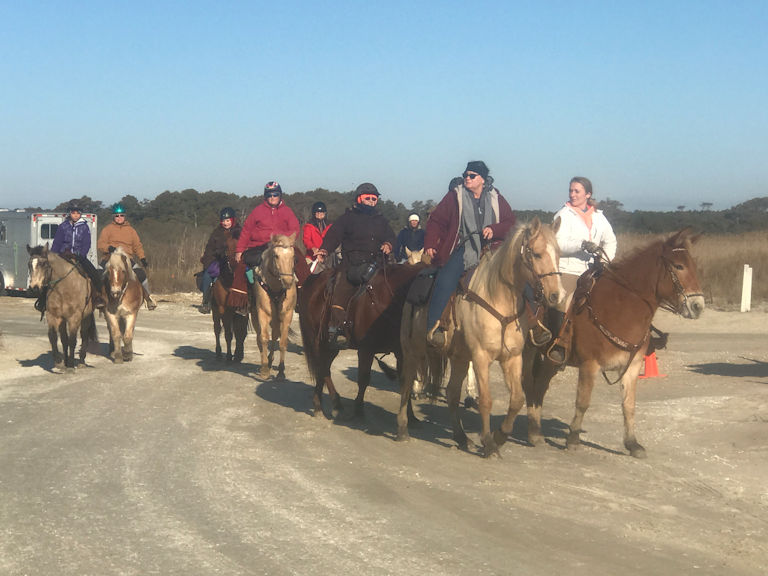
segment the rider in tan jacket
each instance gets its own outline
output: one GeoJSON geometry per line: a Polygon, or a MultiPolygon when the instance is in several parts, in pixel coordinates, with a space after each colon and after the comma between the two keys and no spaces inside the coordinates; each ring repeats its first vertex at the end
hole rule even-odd
{"type": "Polygon", "coordinates": [[[116,248],[121,247],[127,255],[131,258],[133,267],[142,285],[145,301],[149,310],[153,310],[157,307],[150,294],[146,271],[147,263],[143,246],[136,231],[126,220],[124,207],[118,203],[113,206],[113,221],[101,230],[97,244],[97,248],[102,266],[116,248]]]}

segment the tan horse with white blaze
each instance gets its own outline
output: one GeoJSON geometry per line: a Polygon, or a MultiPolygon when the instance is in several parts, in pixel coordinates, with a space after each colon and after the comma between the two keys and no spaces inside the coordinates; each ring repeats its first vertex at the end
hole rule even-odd
{"type": "Polygon", "coordinates": [[[261,357],[261,369],[258,377],[265,379],[269,377],[274,352],[270,349],[270,343],[278,340],[280,353],[277,378],[285,379],[285,355],[287,347],[289,330],[297,300],[297,287],[294,272],[295,242],[296,234],[288,235],[273,235],[267,249],[263,252],[260,266],[255,270],[256,282],[253,288],[254,301],[251,312],[252,322],[256,329],[261,357]]]}
{"type": "MultiPolygon", "coordinates": [[[[543,224],[536,217],[532,222],[519,228],[494,251],[483,256],[467,287],[457,293],[447,334],[446,355],[451,364],[451,374],[447,389],[447,396],[453,427],[453,435],[460,447],[466,449],[472,445],[465,432],[458,411],[462,382],[472,362],[479,392],[478,407],[482,421],[481,439],[486,457],[497,452],[512,430],[514,419],[525,403],[522,384],[523,350],[529,327],[523,294],[526,284],[530,284],[540,304],[556,307],[564,297],[559,271],[559,250],[555,236],[560,223],[559,218],[553,226],[543,224]],[[499,362],[510,394],[508,412],[499,430],[491,435],[490,416],[492,402],[489,383],[489,369],[494,360],[499,362]]],[[[408,303],[404,309],[401,330],[404,359],[397,438],[402,441],[408,438],[406,406],[416,372],[428,357],[426,341],[426,307],[415,308],[408,303]]]]}
{"type": "Polygon", "coordinates": [[[110,334],[110,355],[115,363],[120,363],[133,360],[133,349],[132,344],[136,320],[144,298],[141,284],[132,267],[130,259],[120,246],[109,255],[105,268],[104,285],[107,297],[104,311],[110,334]]]}

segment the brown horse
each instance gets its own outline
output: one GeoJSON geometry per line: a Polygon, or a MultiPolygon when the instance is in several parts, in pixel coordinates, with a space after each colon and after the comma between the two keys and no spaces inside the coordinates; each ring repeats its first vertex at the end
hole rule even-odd
{"type": "Polygon", "coordinates": [[[289,330],[296,304],[297,288],[294,272],[295,242],[296,234],[288,235],[273,235],[267,249],[263,252],[260,266],[255,270],[256,282],[252,289],[253,299],[251,310],[252,322],[256,329],[261,357],[261,369],[258,377],[264,379],[269,378],[273,355],[270,344],[274,341],[278,342],[280,352],[277,379],[285,379],[285,355],[287,347],[289,330]]]}
{"type": "MultiPolygon", "coordinates": [[[[572,351],[568,364],[579,368],[575,412],[567,439],[567,448],[576,448],[580,443],[580,434],[584,415],[589,405],[598,372],[614,371],[618,372],[623,397],[622,406],[624,421],[624,445],[633,457],[643,458],[647,454],[635,437],[636,384],[650,340],[651,321],[659,306],[689,319],[697,319],[706,305],[699,284],[695,263],[690,253],[691,246],[697,239],[686,228],[664,240],[659,240],[613,263],[608,264],[584,295],[577,290],[569,313],[572,326],[572,351]]],[[[541,408],[550,380],[559,369],[535,350],[525,360],[533,365],[526,372],[525,388],[528,408],[528,440],[535,445],[542,441],[541,422],[541,408]]]]}
{"type": "MultiPolygon", "coordinates": [[[[363,284],[348,306],[347,320],[351,321],[350,347],[357,350],[358,364],[358,393],[354,402],[354,415],[363,417],[364,395],[370,381],[372,364],[376,353],[394,353],[399,366],[403,357],[398,333],[407,289],[424,265],[382,264],[373,276],[363,284]]],[[[328,325],[330,314],[330,287],[334,280],[334,273],[344,273],[343,269],[328,269],[312,276],[304,283],[299,296],[299,316],[305,357],[315,386],[313,400],[315,416],[323,413],[322,400],[323,388],[327,387],[332,406],[332,417],[339,417],[343,411],[340,397],[331,378],[331,365],[340,350],[329,342],[328,325]]],[[[409,403],[409,416],[413,417],[409,403]]]]}
{"type": "Polygon", "coordinates": [[[244,344],[247,334],[248,317],[235,313],[234,309],[226,304],[233,279],[233,265],[237,242],[236,238],[230,237],[227,241],[227,258],[220,261],[220,274],[212,286],[212,304],[211,308],[214,327],[215,341],[215,352],[217,360],[222,358],[221,333],[223,327],[226,346],[226,361],[240,363],[244,358],[244,344]],[[232,349],[232,340],[234,336],[235,342],[234,355],[232,349]]]}
{"type": "MultiPolygon", "coordinates": [[[[531,223],[520,228],[506,239],[498,249],[483,256],[467,286],[457,294],[451,310],[452,321],[447,332],[448,341],[445,352],[451,364],[451,374],[446,393],[453,427],[453,436],[461,448],[466,449],[472,445],[465,432],[458,411],[462,383],[472,362],[478,391],[478,407],[482,422],[481,436],[485,457],[498,453],[499,446],[504,443],[525,400],[522,384],[522,352],[529,326],[523,292],[526,284],[532,286],[541,304],[555,307],[564,296],[558,270],[559,252],[555,236],[560,220],[552,227],[534,219],[531,223]],[[489,369],[494,360],[500,363],[509,392],[508,412],[499,430],[491,435],[490,416],[492,401],[489,384],[489,369]]],[[[401,336],[405,353],[397,434],[397,440],[409,439],[406,408],[415,374],[429,357],[426,341],[426,307],[415,308],[407,304],[403,314],[401,336]]],[[[432,362],[431,371],[439,379],[441,374],[432,362]]]]}
{"type": "Polygon", "coordinates": [[[129,256],[119,247],[110,254],[105,266],[104,285],[107,297],[104,312],[110,334],[110,355],[115,363],[120,363],[133,360],[133,339],[136,320],[144,298],[141,283],[136,276],[129,256]]]}
{"type": "Polygon", "coordinates": [[[49,340],[51,345],[55,368],[70,371],[76,367],[74,356],[78,330],[80,331],[81,343],[79,354],[79,360],[82,365],[85,361],[89,341],[96,341],[96,329],[93,314],[91,281],[74,263],[48,250],[48,243],[44,246],[26,247],[29,254],[29,288],[40,290],[47,289],[46,315],[49,340]],[[58,339],[61,339],[62,353],[58,349],[58,339]]]}

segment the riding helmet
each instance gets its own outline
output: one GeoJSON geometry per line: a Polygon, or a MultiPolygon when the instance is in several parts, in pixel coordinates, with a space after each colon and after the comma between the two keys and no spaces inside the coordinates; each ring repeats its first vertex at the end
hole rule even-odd
{"type": "Polygon", "coordinates": [[[363,195],[374,194],[372,195],[381,196],[374,184],[365,182],[361,184],[356,188],[355,193],[355,197],[358,203],[360,202],[359,198],[363,195]]]}
{"type": "Polygon", "coordinates": [[[113,205],[112,213],[115,214],[125,214],[126,211],[122,204],[118,203],[117,203],[113,205]]]}
{"type": "Polygon", "coordinates": [[[230,207],[224,207],[220,212],[220,221],[222,221],[226,219],[234,219],[236,218],[236,214],[234,209],[230,207]]]}
{"type": "Polygon", "coordinates": [[[264,196],[266,197],[271,194],[276,192],[282,196],[282,190],[280,184],[276,181],[269,181],[264,188],[264,196]]]}
{"type": "Polygon", "coordinates": [[[73,202],[68,205],[67,209],[68,213],[75,212],[83,213],[78,203],[73,202]]]}
{"type": "Polygon", "coordinates": [[[312,205],[311,213],[314,214],[317,212],[322,212],[326,213],[327,212],[327,208],[324,202],[317,202],[312,205]]]}

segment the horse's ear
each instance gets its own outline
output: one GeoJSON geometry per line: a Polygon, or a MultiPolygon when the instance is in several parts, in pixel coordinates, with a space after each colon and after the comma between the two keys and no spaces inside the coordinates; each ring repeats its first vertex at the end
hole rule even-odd
{"type": "Polygon", "coordinates": [[[531,236],[536,236],[540,231],[541,226],[541,222],[538,217],[534,217],[528,226],[529,232],[531,236]]]}
{"type": "Polygon", "coordinates": [[[557,216],[554,221],[552,227],[553,232],[556,234],[558,231],[561,224],[561,217],[557,216]]]}
{"type": "Polygon", "coordinates": [[[690,242],[692,244],[698,241],[701,235],[697,234],[694,235],[691,227],[687,227],[672,235],[668,241],[671,245],[678,246],[683,246],[686,242],[690,242]]]}
{"type": "Polygon", "coordinates": [[[409,257],[412,253],[412,252],[406,245],[405,250],[406,256],[409,257]]]}
{"type": "Polygon", "coordinates": [[[28,253],[31,254],[32,250],[30,246],[27,243],[26,248],[28,253]]]}
{"type": "Polygon", "coordinates": [[[295,244],[296,237],[296,233],[295,232],[288,236],[288,238],[289,240],[292,245],[295,244]]]}

